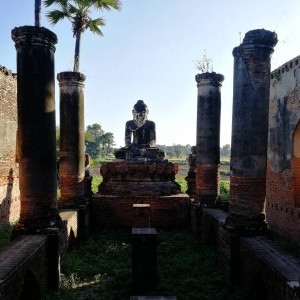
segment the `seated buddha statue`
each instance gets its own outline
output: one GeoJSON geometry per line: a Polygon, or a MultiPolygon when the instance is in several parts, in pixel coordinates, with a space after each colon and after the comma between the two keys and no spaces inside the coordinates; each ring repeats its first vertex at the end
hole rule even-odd
{"type": "Polygon", "coordinates": [[[133,119],[126,122],[125,129],[125,146],[117,151],[115,155],[117,158],[130,160],[131,159],[138,158],[147,159],[145,158],[154,159],[163,159],[165,155],[163,150],[161,150],[155,147],[156,141],[156,135],[155,122],[148,120],[148,115],[149,111],[147,106],[143,100],[138,100],[134,106],[132,111],[133,119]]]}

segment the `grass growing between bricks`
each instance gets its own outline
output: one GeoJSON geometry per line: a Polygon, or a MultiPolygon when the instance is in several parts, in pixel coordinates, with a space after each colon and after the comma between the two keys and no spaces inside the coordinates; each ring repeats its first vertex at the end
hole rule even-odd
{"type": "Polygon", "coordinates": [[[9,242],[10,241],[13,228],[13,225],[5,225],[0,228],[0,247],[7,245],[9,242]]]}
{"type": "MultiPolygon", "coordinates": [[[[102,231],[96,234],[78,249],[70,254],[62,271],[61,286],[59,291],[44,298],[44,300],[84,299],[113,300],[128,300],[131,295],[131,231],[102,231]]],[[[234,300],[247,299],[246,294],[237,288],[227,284],[223,275],[218,266],[216,254],[214,250],[205,246],[186,230],[168,232],[158,231],[158,262],[159,284],[156,290],[148,295],[177,296],[177,300],[225,300],[230,299],[234,300]]]]}

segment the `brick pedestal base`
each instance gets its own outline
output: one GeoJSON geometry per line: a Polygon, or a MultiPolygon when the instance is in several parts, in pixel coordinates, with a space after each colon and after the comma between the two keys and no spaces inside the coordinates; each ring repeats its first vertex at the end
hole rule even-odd
{"type": "Polygon", "coordinates": [[[103,195],[97,193],[93,197],[91,203],[91,228],[97,229],[106,228],[132,228],[133,216],[134,218],[133,209],[133,204],[150,204],[150,211],[151,227],[160,228],[183,228],[189,226],[189,196],[185,194],[181,194],[170,196],[125,196],[103,195]]]}

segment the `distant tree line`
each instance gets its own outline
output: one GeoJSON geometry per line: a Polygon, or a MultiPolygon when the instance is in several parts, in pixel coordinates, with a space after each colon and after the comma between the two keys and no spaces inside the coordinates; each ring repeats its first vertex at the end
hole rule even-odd
{"type": "MultiPolygon", "coordinates": [[[[115,146],[114,135],[110,132],[105,132],[102,128],[100,124],[96,123],[86,127],[85,134],[85,138],[86,152],[94,159],[107,156],[114,152],[113,146],[115,146]]],[[[56,129],[56,134],[57,156],[59,156],[60,136],[60,129],[58,126],[56,129]]]]}
{"type": "Polygon", "coordinates": [[[155,146],[165,151],[167,158],[171,158],[169,159],[176,158],[187,157],[191,152],[191,145],[187,144],[187,145],[173,144],[172,146],[161,145],[157,145],[155,146]]]}
{"type": "MultiPolygon", "coordinates": [[[[168,158],[173,159],[171,158],[176,158],[187,157],[190,153],[191,155],[191,145],[187,144],[187,145],[174,144],[171,146],[161,145],[157,145],[157,147],[163,149],[165,152],[168,158]]],[[[220,156],[229,157],[230,157],[231,149],[230,145],[228,144],[226,144],[221,147],[220,148],[220,156]]]]}
{"type": "Polygon", "coordinates": [[[220,149],[220,156],[222,156],[229,157],[231,153],[231,148],[230,144],[227,144],[223,145],[220,149]]]}

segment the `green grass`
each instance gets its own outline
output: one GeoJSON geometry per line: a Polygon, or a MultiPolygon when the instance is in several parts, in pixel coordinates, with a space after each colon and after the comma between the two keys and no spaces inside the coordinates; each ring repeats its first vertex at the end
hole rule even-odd
{"type": "Polygon", "coordinates": [[[226,176],[230,176],[230,170],[228,170],[220,169],[220,175],[226,176]]]}
{"type": "Polygon", "coordinates": [[[113,158],[114,160],[114,156],[106,156],[108,157],[104,157],[95,159],[90,158],[90,167],[94,167],[99,165],[100,164],[106,162],[110,162],[113,158]]]}
{"type": "Polygon", "coordinates": [[[90,167],[94,167],[99,165],[101,162],[101,160],[99,159],[94,159],[90,158],[91,162],[90,160],[90,167]]]}
{"type": "Polygon", "coordinates": [[[5,225],[0,228],[0,247],[4,246],[8,244],[10,240],[13,228],[13,225],[5,225]]]}
{"type": "Polygon", "coordinates": [[[222,162],[227,164],[230,163],[230,157],[228,156],[221,156],[220,159],[221,165],[222,163],[222,162]]]}
{"type": "Polygon", "coordinates": [[[100,183],[101,183],[103,179],[102,176],[95,176],[94,178],[93,176],[92,185],[92,189],[93,193],[97,193],[98,191],[98,187],[100,183]]]}
{"type": "Polygon", "coordinates": [[[229,180],[221,180],[220,183],[220,200],[225,201],[229,201],[229,194],[230,188],[230,184],[229,180]]]}
{"type": "Polygon", "coordinates": [[[168,162],[169,161],[173,163],[178,163],[180,164],[185,163],[187,162],[187,158],[185,157],[180,157],[178,158],[171,158],[173,159],[168,158],[168,162]]]}
{"type": "Polygon", "coordinates": [[[176,180],[175,180],[181,187],[181,193],[185,193],[187,189],[187,183],[185,179],[183,178],[176,178],[176,180]]]}
{"type": "MultiPolygon", "coordinates": [[[[130,230],[115,231],[102,231],[96,234],[87,242],[68,256],[67,261],[63,269],[63,275],[61,279],[61,287],[59,291],[44,298],[44,300],[64,299],[71,300],[75,299],[122,300],[130,299],[131,291],[131,259],[130,230]]],[[[158,265],[159,283],[156,289],[149,293],[149,295],[176,296],[178,300],[196,300],[200,299],[211,300],[225,300],[229,299],[236,300],[245,299],[246,294],[237,288],[228,284],[218,266],[216,252],[191,235],[188,230],[179,231],[159,231],[158,238],[158,265]]]]}

